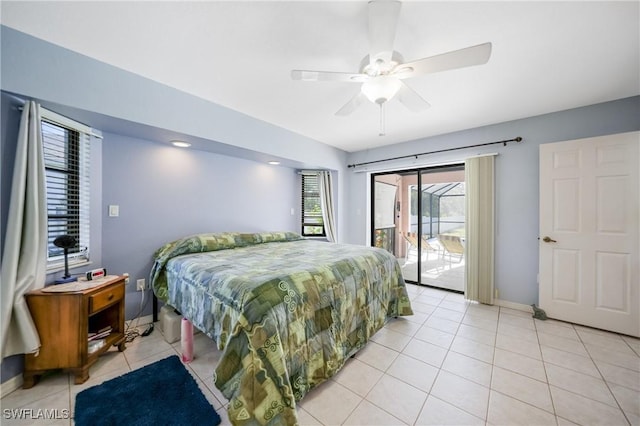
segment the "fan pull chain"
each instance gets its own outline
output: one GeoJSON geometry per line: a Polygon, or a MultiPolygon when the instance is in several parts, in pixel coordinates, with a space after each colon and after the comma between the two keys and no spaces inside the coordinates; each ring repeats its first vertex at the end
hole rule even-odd
{"type": "Polygon", "coordinates": [[[380,127],[379,136],[385,136],[385,111],[384,106],[385,102],[381,102],[379,103],[380,109],[380,127]]]}

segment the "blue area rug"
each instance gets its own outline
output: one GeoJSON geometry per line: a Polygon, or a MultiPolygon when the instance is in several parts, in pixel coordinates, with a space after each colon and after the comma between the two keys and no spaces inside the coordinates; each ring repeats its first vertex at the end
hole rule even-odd
{"type": "Polygon", "coordinates": [[[76,397],[75,414],[75,424],[79,426],[90,425],[122,425],[127,424],[139,426],[144,425],[218,425],[221,419],[199,388],[196,382],[177,356],[172,356],[80,392],[76,397]]]}

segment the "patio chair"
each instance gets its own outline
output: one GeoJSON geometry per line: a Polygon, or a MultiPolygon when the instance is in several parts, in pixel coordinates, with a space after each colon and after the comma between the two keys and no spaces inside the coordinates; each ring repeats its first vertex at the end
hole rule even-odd
{"type": "Polygon", "coordinates": [[[427,236],[426,235],[422,235],[422,249],[425,251],[431,251],[439,254],[441,247],[438,243],[436,238],[427,238],[427,236]]]}
{"type": "MultiPolygon", "coordinates": [[[[427,239],[426,235],[422,235],[422,243],[421,247],[423,259],[428,255],[428,252],[432,252],[439,253],[440,247],[431,240],[427,239]]],[[[414,249],[417,254],[418,244],[417,234],[408,232],[406,233],[403,232],[402,235],[407,243],[407,259],[410,251],[414,249]]]]}
{"type": "Polygon", "coordinates": [[[444,259],[445,254],[449,253],[449,260],[451,261],[453,255],[458,257],[457,261],[458,263],[462,261],[464,254],[464,247],[461,241],[460,237],[444,234],[439,234],[438,237],[439,242],[444,249],[443,256],[444,259]]]}
{"type": "Polygon", "coordinates": [[[415,250],[416,254],[417,252],[417,239],[414,233],[405,233],[403,232],[401,233],[405,240],[407,244],[405,259],[406,258],[405,264],[407,260],[408,262],[409,255],[411,250],[415,250]]]}

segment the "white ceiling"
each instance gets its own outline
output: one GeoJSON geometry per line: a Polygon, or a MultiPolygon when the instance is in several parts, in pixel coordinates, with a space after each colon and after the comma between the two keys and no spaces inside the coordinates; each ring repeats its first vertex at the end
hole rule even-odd
{"type": "Polygon", "coordinates": [[[348,117],[338,117],[333,114],[360,89],[357,83],[291,81],[291,69],[358,72],[361,59],[368,53],[366,1],[318,2],[297,1],[103,2],[24,2],[2,1],[1,23],[34,36],[350,152],[632,96],[640,94],[640,10],[638,1],[499,2],[403,1],[394,48],[409,61],[490,41],[493,45],[492,57],[485,65],[417,77],[404,81],[433,106],[421,114],[408,111],[396,99],[389,102],[386,117],[386,136],[378,136],[379,115],[377,106],[368,102],[348,117]]]}

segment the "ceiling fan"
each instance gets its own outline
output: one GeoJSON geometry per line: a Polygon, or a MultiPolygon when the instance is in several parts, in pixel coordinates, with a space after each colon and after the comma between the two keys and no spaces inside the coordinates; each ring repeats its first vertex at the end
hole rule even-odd
{"type": "Polygon", "coordinates": [[[361,90],[334,114],[341,116],[349,115],[367,99],[380,106],[380,136],[384,136],[384,104],[396,96],[401,103],[411,111],[420,112],[430,107],[429,103],[402,81],[415,76],[471,66],[485,64],[489,59],[491,52],[491,43],[485,43],[405,63],[400,54],[393,47],[401,2],[394,0],[370,0],[368,6],[369,54],[362,59],[359,73],[301,70],[293,70],[291,74],[292,80],[313,81],[335,81],[361,83],[361,90]]]}

